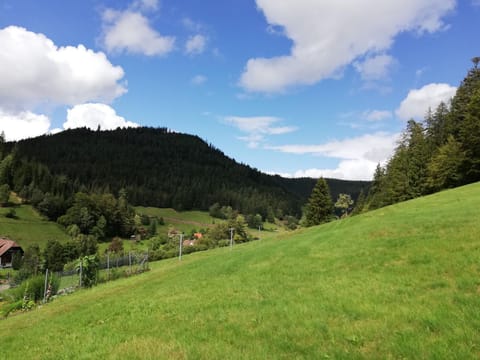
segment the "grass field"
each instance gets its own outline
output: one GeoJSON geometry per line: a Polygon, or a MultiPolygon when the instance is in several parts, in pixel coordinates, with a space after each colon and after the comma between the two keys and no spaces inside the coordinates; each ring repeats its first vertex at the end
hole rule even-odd
{"type": "Polygon", "coordinates": [[[138,276],[116,281],[58,299],[36,310],[0,321],[0,334],[3,355],[10,359],[349,359],[478,359],[480,355],[480,225],[479,217],[480,187],[480,183],[389,207],[354,217],[270,239],[185,256],[183,262],[173,259],[151,264],[151,271],[138,276]]]}
{"type": "Polygon", "coordinates": [[[6,218],[4,215],[10,208],[0,208],[0,237],[3,236],[12,239],[25,249],[30,245],[35,244],[39,244],[42,249],[49,239],[56,239],[62,242],[69,240],[68,236],[58,224],[46,220],[29,205],[15,205],[16,219],[6,218]]]}
{"type": "Polygon", "coordinates": [[[169,208],[138,207],[134,208],[137,213],[154,217],[163,218],[165,225],[157,225],[157,231],[159,234],[168,232],[169,227],[172,227],[185,233],[189,233],[194,229],[198,231],[201,229],[205,229],[212,226],[216,222],[223,221],[209,216],[208,212],[198,211],[189,211],[179,212],[173,209],[169,208]]]}

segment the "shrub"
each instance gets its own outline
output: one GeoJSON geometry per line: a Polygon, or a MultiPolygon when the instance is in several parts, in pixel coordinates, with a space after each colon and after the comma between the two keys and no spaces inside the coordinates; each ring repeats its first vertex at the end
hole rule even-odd
{"type": "Polygon", "coordinates": [[[108,251],[114,252],[115,253],[119,253],[123,252],[124,248],[123,247],[123,241],[118,237],[114,237],[108,247],[108,251]]]}
{"type": "MultiPolygon", "coordinates": [[[[16,288],[12,289],[12,293],[14,300],[22,300],[26,296],[30,300],[37,302],[43,300],[44,296],[45,284],[45,275],[39,275],[25,280],[16,288]]],[[[60,284],[60,280],[61,279],[54,275],[49,278],[49,285],[51,285],[51,295],[55,295],[58,290],[60,284]]]]}
{"type": "Polygon", "coordinates": [[[77,267],[77,271],[81,271],[81,285],[86,287],[90,287],[97,283],[97,279],[99,264],[99,258],[95,255],[88,255],[90,256],[85,256],[79,260],[77,267]]]}

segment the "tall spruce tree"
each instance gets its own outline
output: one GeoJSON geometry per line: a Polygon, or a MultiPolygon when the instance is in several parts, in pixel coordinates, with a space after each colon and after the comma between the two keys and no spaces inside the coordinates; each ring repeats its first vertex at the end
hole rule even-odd
{"type": "Polygon", "coordinates": [[[464,120],[460,128],[460,140],[462,144],[462,148],[466,154],[466,160],[463,166],[465,178],[468,183],[480,180],[480,81],[477,85],[477,89],[474,91],[467,107],[464,120]]]}
{"type": "Polygon", "coordinates": [[[317,182],[313,189],[306,208],[305,221],[305,226],[312,226],[327,222],[331,219],[333,212],[333,205],[328,185],[322,176],[317,182]]]}

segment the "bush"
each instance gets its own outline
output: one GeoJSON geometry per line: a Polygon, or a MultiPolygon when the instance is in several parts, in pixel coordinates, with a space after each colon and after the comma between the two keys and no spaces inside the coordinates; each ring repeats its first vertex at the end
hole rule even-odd
{"type": "MultiPolygon", "coordinates": [[[[22,300],[25,296],[32,301],[37,302],[43,300],[44,296],[45,284],[45,275],[39,275],[25,280],[16,288],[12,289],[12,293],[14,300],[22,300]]],[[[60,280],[61,279],[54,275],[49,278],[49,285],[51,285],[51,295],[55,295],[58,290],[60,284],[60,280]]]]}
{"type": "Polygon", "coordinates": [[[97,278],[99,266],[99,258],[95,255],[89,255],[79,259],[77,266],[77,271],[81,271],[81,285],[87,287],[91,287],[97,283],[97,278]]]}
{"type": "Polygon", "coordinates": [[[108,247],[108,251],[116,253],[122,253],[124,249],[123,246],[123,240],[118,237],[114,237],[108,247]]]}
{"type": "Polygon", "coordinates": [[[230,245],[230,240],[219,240],[218,242],[218,246],[221,247],[225,247],[230,245]]]}
{"type": "Polygon", "coordinates": [[[22,267],[18,272],[17,271],[13,277],[13,279],[12,283],[15,284],[20,284],[27,279],[32,275],[29,271],[29,270],[24,267],[22,267]]]}
{"type": "Polygon", "coordinates": [[[160,249],[162,245],[166,244],[168,242],[168,238],[166,236],[158,235],[153,237],[150,240],[150,249],[154,251],[158,250],[160,249]]]}

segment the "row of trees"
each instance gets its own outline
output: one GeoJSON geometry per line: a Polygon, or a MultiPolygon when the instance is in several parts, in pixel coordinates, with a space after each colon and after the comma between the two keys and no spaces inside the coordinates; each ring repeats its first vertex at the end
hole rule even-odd
{"type": "Polygon", "coordinates": [[[423,122],[409,121],[405,130],[392,157],[385,166],[377,166],[368,196],[361,195],[357,211],[373,209],[460,185],[480,181],[480,70],[478,66],[480,58],[473,58],[474,65],[458,88],[456,94],[449,104],[442,103],[434,110],[429,110],[423,122]]]}
{"type": "MultiPolygon", "coordinates": [[[[418,122],[412,119],[408,122],[394,153],[385,166],[378,165],[367,195],[362,191],[358,197],[353,214],[381,207],[460,185],[480,181],[480,71],[479,67],[480,57],[472,59],[474,65],[460,85],[450,103],[442,103],[433,111],[429,109],[423,122],[418,122]]],[[[305,208],[304,223],[307,227],[331,220],[334,207],[330,195],[328,185],[324,179],[319,179],[305,208]]],[[[335,206],[345,215],[354,202],[349,196],[340,194],[335,206]]]]}

